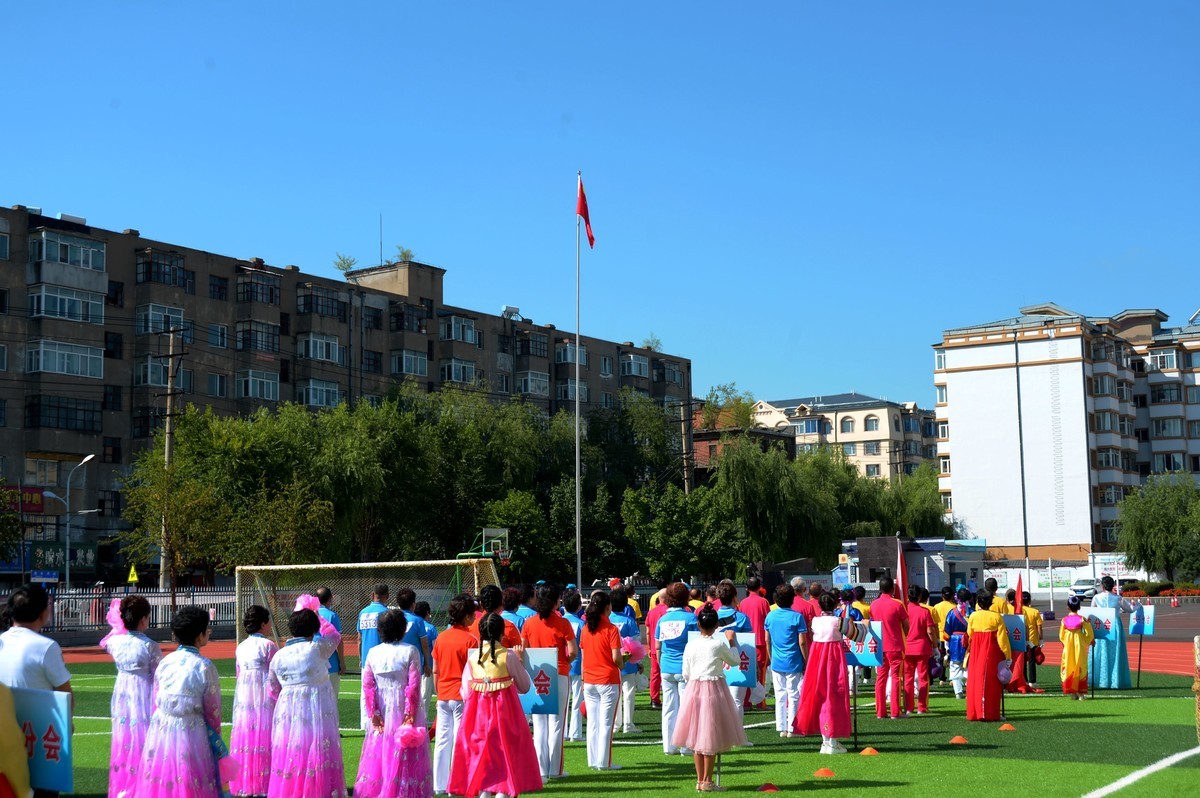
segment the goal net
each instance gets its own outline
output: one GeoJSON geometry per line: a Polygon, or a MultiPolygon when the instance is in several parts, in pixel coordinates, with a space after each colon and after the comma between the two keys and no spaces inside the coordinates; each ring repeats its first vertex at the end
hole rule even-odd
{"type": "Polygon", "coordinates": [[[287,638],[287,620],[298,597],[303,594],[314,594],[320,586],[329,588],[333,595],[330,607],[339,616],[344,641],[349,645],[358,643],[357,617],[360,610],[372,601],[373,590],[378,583],[388,585],[392,604],[400,590],[407,588],[414,590],[418,601],[427,601],[431,609],[430,621],[442,628],[448,623],[446,609],[450,599],[464,591],[476,595],[486,584],[500,585],[495,565],[490,557],[468,559],[380,563],[318,564],[288,566],[239,566],[236,571],[237,640],[241,640],[246,636],[241,626],[241,618],[246,608],[256,604],[266,607],[271,614],[272,628],[277,640],[287,638]]]}

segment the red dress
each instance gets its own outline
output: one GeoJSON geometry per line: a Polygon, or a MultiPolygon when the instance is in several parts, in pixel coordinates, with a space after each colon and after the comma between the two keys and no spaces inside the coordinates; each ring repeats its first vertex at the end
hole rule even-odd
{"type": "Polygon", "coordinates": [[[1000,719],[1002,686],[997,673],[999,663],[1011,656],[1007,632],[1000,614],[990,611],[978,610],[968,619],[968,636],[969,644],[967,666],[966,712],[968,720],[981,720],[994,721],[1000,719]]]}
{"type": "Polygon", "coordinates": [[[818,734],[831,738],[848,737],[852,734],[844,637],[854,639],[856,628],[849,618],[821,615],[813,619],[813,641],[806,667],[800,701],[792,729],[801,735],[818,734]]]}

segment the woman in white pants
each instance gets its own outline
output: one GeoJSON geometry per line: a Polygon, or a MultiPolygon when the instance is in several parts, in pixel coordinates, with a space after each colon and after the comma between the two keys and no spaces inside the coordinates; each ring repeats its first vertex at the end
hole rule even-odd
{"type": "MultiPolygon", "coordinates": [[[[583,741],[583,689],[581,665],[583,656],[577,656],[570,662],[569,675],[569,719],[566,740],[574,742],[583,741]]],[[[568,589],[564,595],[562,601],[564,616],[573,629],[577,648],[583,626],[583,621],[579,614],[582,604],[580,594],[575,589],[568,589]]]]}
{"type": "Polygon", "coordinates": [[[557,712],[553,714],[532,714],[532,723],[534,747],[543,780],[568,776],[562,769],[562,756],[564,739],[570,664],[578,655],[575,633],[568,621],[559,614],[560,592],[556,585],[544,584],[538,587],[536,595],[537,615],[528,618],[521,629],[525,649],[552,648],[557,651],[557,712]]]}
{"type": "Polygon", "coordinates": [[[436,730],[433,757],[433,790],[435,795],[445,795],[448,787],[453,749],[464,707],[461,692],[462,675],[470,649],[480,647],[479,639],[469,626],[474,621],[474,600],[462,594],[448,603],[449,627],[438,636],[432,650],[433,676],[437,687],[436,730]]]}
{"type": "Polygon", "coordinates": [[[690,755],[692,751],[677,748],[671,743],[685,686],[683,675],[683,654],[688,641],[689,632],[697,630],[696,620],[688,602],[689,590],[682,582],[675,582],[665,587],[663,600],[670,609],[660,617],[655,629],[655,640],[650,643],[655,646],[662,683],[662,718],[663,750],[667,755],[680,754],[690,755]]]}
{"type": "Polygon", "coordinates": [[[624,664],[619,633],[607,616],[610,605],[609,595],[601,590],[592,593],[585,615],[585,622],[580,639],[580,649],[583,657],[582,672],[587,719],[587,739],[588,767],[598,770],[615,770],[621,767],[612,763],[612,739],[615,728],[617,703],[621,680],[620,669],[624,664]]]}
{"type": "MultiPolygon", "coordinates": [[[[638,676],[643,668],[641,664],[627,664],[622,668],[618,709],[619,726],[625,734],[638,734],[642,731],[634,722],[634,715],[638,676]]],[[[627,593],[623,587],[617,586],[609,594],[610,608],[609,619],[616,627],[620,638],[634,638],[640,642],[640,631],[636,620],[630,616],[627,610],[628,604],[627,593]]]]}
{"type": "Polygon", "coordinates": [[[775,698],[776,730],[782,738],[792,736],[793,724],[798,707],[805,663],[807,656],[807,625],[802,614],[792,609],[795,593],[791,585],[785,583],[776,588],[775,597],[777,608],[769,612],[764,622],[775,698]]]}

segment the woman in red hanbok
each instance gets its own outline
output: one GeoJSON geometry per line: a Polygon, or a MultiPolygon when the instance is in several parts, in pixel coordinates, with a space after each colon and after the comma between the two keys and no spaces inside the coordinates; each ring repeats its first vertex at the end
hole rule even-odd
{"type": "Polygon", "coordinates": [[[832,594],[824,593],[818,599],[822,614],[814,618],[812,624],[813,641],[811,645],[798,708],[792,730],[802,735],[819,733],[822,737],[821,754],[841,754],[847,751],[837,739],[852,735],[844,639],[855,640],[863,633],[865,624],[857,624],[847,616],[837,617],[834,613],[837,603],[832,594]]]}
{"type": "Polygon", "coordinates": [[[1001,716],[1002,685],[998,673],[999,664],[1008,660],[1010,667],[1012,654],[1006,627],[1000,614],[990,609],[993,598],[992,594],[982,589],[977,595],[977,610],[969,616],[967,628],[967,720],[999,720],[1001,716]]]}

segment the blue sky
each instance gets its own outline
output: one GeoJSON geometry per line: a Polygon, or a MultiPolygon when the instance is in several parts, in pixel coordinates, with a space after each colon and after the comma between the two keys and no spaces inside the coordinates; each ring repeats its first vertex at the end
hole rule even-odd
{"type": "Polygon", "coordinates": [[[538,322],[573,328],[575,170],[583,170],[597,243],[584,257],[584,332],[634,342],[655,332],[668,351],[693,358],[695,393],[727,381],[766,399],[854,390],[932,405],[931,348],[943,329],[1013,315],[1019,306],[1048,300],[1091,314],[1154,305],[1181,324],[1200,304],[1200,4],[1092,2],[937,3],[257,3],[11,3],[4,12],[9,111],[0,201],[86,216],[91,224],[230,255],[332,275],[335,252],[377,263],[382,212],[385,255],[403,243],[422,261],[445,267],[448,303],[493,312],[510,303],[538,322]]]}

